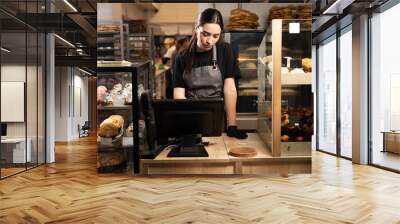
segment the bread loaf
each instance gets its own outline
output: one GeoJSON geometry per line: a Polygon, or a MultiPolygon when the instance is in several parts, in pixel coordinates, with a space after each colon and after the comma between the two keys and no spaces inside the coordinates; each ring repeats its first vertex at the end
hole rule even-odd
{"type": "Polygon", "coordinates": [[[118,115],[111,115],[111,116],[104,120],[100,125],[99,131],[98,134],[101,137],[105,137],[112,138],[118,135],[123,127],[124,123],[124,120],[122,116],[118,115]]]}
{"type": "Polygon", "coordinates": [[[226,27],[233,28],[255,29],[259,26],[258,20],[258,16],[255,14],[249,11],[242,9],[236,8],[238,9],[231,10],[231,15],[229,19],[229,23],[226,27]]]}
{"type": "Polygon", "coordinates": [[[309,58],[303,58],[302,61],[302,65],[304,72],[311,72],[312,70],[312,60],[309,58]]]}

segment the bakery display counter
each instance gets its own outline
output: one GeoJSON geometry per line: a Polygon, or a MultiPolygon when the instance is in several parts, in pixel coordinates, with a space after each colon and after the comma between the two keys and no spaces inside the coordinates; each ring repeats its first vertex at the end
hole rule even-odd
{"type": "Polygon", "coordinates": [[[97,134],[98,138],[97,149],[97,168],[98,172],[111,172],[118,171],[139,173],[139,151],[145,150],[146,146],[143,121],[140,115],[139,97],[145,91],[149,90],[149,85],[148,81],[150,62],[136,63],[132,63],[124,61],[119,62],[116,61],[112,62],[98,62],[97,67],[97,117],[98,121],[97,134]]]}
{"type": "Polygon", "coordinates": [[[268,147],[261,140],[257,133],[249,133],[248,139],[240,140],[226,136],[203,138],[209,145],[205,147],[210,157],[166,157],[170,150],[168,149],[163,150],[155,159],[141,159],[140,163],[141,169],[141,174],[146,175],[151,175],[166,174],[170,175],[179,174],[244,174],[267,175],[281,175],[285,176],[289,174],[302,173],[311,173],[311,156],[273,157],[268,147]],[[250,147],[257,151],[257,155],[250,157],[236,157],[229,155],[229,151],[239,147],[250,147]]]}

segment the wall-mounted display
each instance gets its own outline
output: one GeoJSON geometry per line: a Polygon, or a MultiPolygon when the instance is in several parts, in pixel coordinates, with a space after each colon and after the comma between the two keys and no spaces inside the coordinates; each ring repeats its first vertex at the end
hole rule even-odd
{"type": "Polygon", "coordinates": [[[25,122],[24,116],[24,112],[25,90],[25,82],[1,82],[1,108],[8,108],[1,111],[1,122],[25,122]],[[10,111],[14,111],[11,114],[10,111]]]}

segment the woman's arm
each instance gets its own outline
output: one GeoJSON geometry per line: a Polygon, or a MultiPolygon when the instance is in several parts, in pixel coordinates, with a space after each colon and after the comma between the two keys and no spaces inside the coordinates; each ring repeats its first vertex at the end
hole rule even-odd
{"type": "Polygon", "coordinates": [[[224,81],[224,94],[225,108],[227,116],[227,122],[228,126],[236,126],[236,113],[237,93],[234,78],[226,78],[224,81]]]}
{"type": "Polygon", "coordinates": [[[234,137],[238,139],[244,139],[248,137],[248,136],[245,131],[241,130],[238,130],[236,124],[236,113],[237,93],[234,78],[226,78],[224,82],[224,94],[225,108],[227,116],[227,135],[230,137],[234,137]]]}
{"type": "Polygon", "coordinates": [[[185,94],[185,88],[177,87],[175,87],[173,91],[173,98],[176,99],[186,99],[185,94]]]}

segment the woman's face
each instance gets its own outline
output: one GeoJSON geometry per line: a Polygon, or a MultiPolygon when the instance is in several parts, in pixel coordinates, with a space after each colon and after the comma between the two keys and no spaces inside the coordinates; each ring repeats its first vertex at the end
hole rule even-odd
{"type": "Polygon", "coordinates": [[[221,33],[221,28],[218,24],[212,23],[207,23],[202,26],[199,26],[196,31],[197,33],[197,46],[199,49],[204,51],[212,49],[212,48],[218,41],[220,37],[221,33]]]}

